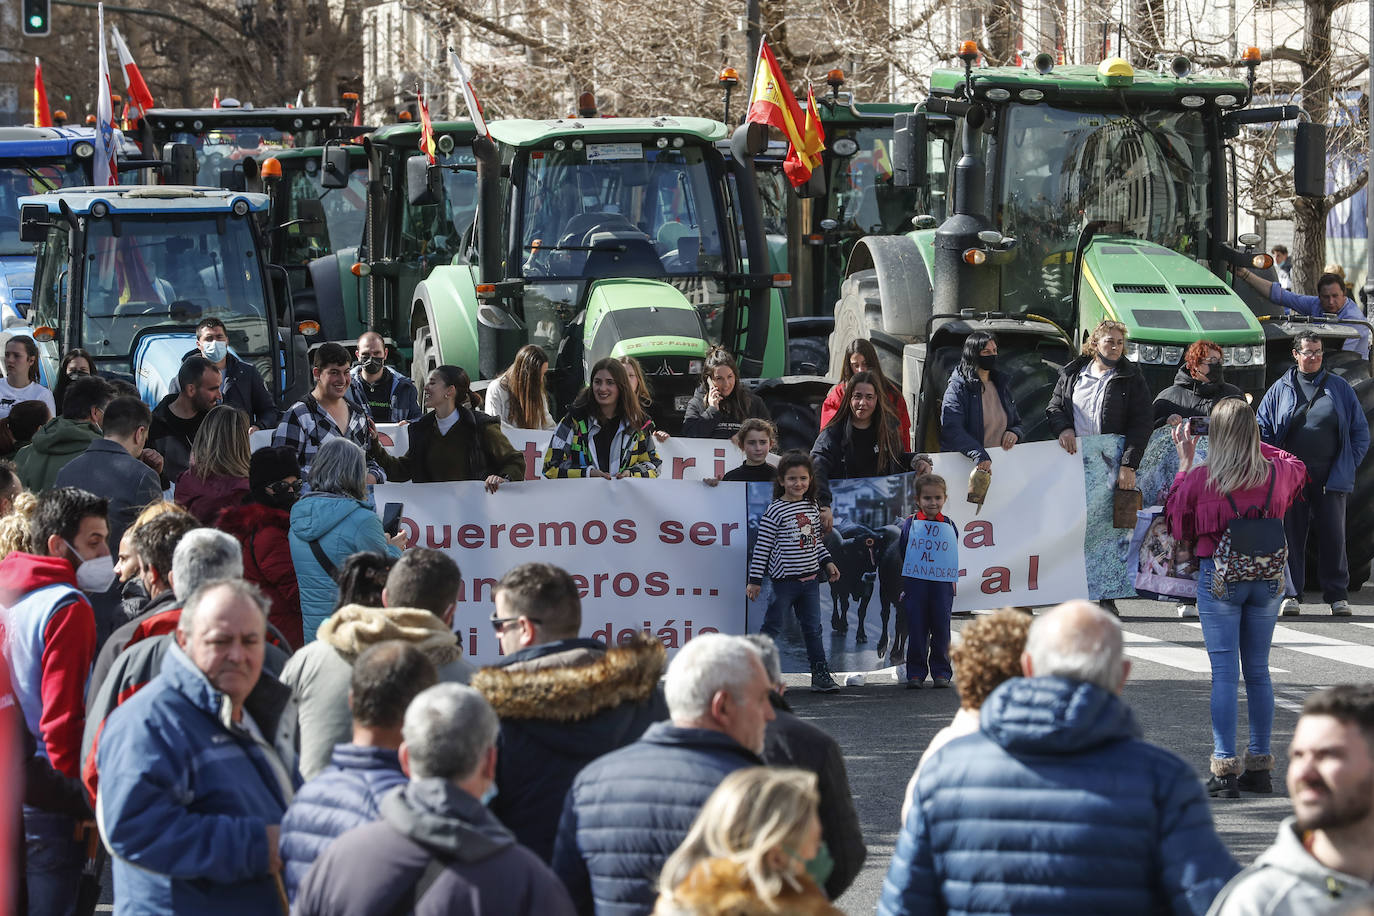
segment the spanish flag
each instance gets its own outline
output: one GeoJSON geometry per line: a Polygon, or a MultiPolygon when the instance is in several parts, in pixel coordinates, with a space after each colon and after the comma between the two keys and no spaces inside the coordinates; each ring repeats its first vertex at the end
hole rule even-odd
{"type": "Polygon", "coordinates": [[[52,127],[53,124],[42,73],[40,59],[36,57],[35,62],[34,93],[34,127],[52,127]]]}
{"type": "Polygon", "coordinates": [[[824,148],[823,135],[819,121],[813,114],[804,120],[799,104],[786,81],[776,58],[765,40],[760,45],[747,118],[748,122],[767,124],[779,130],[788,140],[789,152],[783,168],[794,188],[808,181],[813,168],[820,160],[820,151],[824,148]]]}
{"type": "Polygon", "coordinates": [[[818,115],[818,108],[812,89],[808,85],[808,108],[806,113],[803,131],[803,144],[800,148],[795,146],[790,148],[783,167],[785,174],[794,187],[799,187],[810,179],[812,172],[822,163],[822,154],[825,148],[825,137],[823,128],[818,115]]]}
{"type": "Polygon", "coordinates": [[[429,164],[433,165],[437,163],[436,150],[436,142],[432,124],[426,101],[422,94],[417,93],[418,103],[421,119],[421,134],[419,146],[426,156],[429,164]]]}

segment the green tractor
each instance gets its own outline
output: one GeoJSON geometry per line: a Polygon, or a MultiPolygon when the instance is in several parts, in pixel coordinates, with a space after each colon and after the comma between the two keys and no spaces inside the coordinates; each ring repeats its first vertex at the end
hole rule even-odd
{"type": "MultiPolygon", "coordinates": [[[[499,121],[490,125],[491,138],[474,139],[478,199],[474,230],[452,265],[436,267],[415,289],[409,317],[414,346],[413,373],[418,381],[440,362],[462,365],[486,380],[501,372],[521,345],[534,342],[548,353],[558,409],[563,409],[587,380],[587,369],[600,358],[630,356],[639,359],[655,390],[655,421],[675,430],[695,388],[708,346],[721,342],[739,356],[745,377],[779,377],[785,374],[786,332],[781,305],[772,293],[790,279],[770,270],[752,162],[756,147],[727,159],[716,146],[727,137],[726,125],[697,117],[499,121]]],[[[797,394],[779,382],[759,387],[766,401],[783,404],[797,394]]],[[[737,144],[758,146],[760,133],[747,127],[736,132],[737,144]]]]}

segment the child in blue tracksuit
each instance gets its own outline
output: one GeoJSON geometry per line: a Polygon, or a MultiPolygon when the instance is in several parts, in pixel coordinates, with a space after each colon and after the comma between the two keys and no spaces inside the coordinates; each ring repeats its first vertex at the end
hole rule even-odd
{"type": "MultiPolygon", "coordinates": [[[[932,474],[919,475],[914,482],[918,511],[903,521],[899,543],[903,549],[903,569],[901,601],[907,621],[908,637],[906,665],[908,689],[922,689],[928,673],[937,689],[951,687],[952,669],[949,654],[954,583],[908,577],[905,573],[911,559],[908,554],[913,548],[910,542],[911,527],[915,521],[933,521],[950,525],[957,535],[957,526],[941,512],[947,497],[947,485],[942,477],[932,474]]],[[[957,563],[957,557],[950,560],[957,563]]]]}

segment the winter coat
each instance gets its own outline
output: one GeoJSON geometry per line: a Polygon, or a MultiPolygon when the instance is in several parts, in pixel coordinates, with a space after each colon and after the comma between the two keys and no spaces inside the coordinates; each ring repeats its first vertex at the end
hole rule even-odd
{"type": "MultiPolygon", "coordinates": [[[[984,384],[976,375],[971,378],[956,370],[950,380],[942,400],[940,427],[940,449],[947,452],[951,451],[960,452],[976,462],[992,460],[983,444],[985,438],[982,397],[984,384]]],[[[1019,443],[1024,437],[1021,418],[1010,389],[1010,377],[998,370],[991,370],[990,380],[997,390],[1001,405],[1006,414],[1007,431],[1015,434],[1019,443]]]]}
{"type": "Polygon", "coordinates": [[[102,779],[96,804],[101,835],[113,858],[117,914],[195,914],[199,916],[278,912],[277,892],[268,868],[267,825],[279,824],[299,782],[295,774],[294,739],[295,719],[290,692],[268,675],[262,675],[244,706],[267,742],[257,741],[243,725],[230,720],[230,700],[214,687],[175,643],[167,649],[161,675],[111,715],[97,756],[102,779]]]}
{"type": "MultiPolygon", "coordinates": [[[[1173,538],[1195,542],[1194,555],[1200,557],[1212,557],[1218,541],[1236,515],[1225,495],[1213,490],[1208,483],[1208,468],[1204,465],[1176,474],[1173,486],[1166,499],[1165,512],[1173,538]]],[[[1308,476],[1302,461],[1289,453],[1261,442],[1261,453],[1274,469],[1274,485],[1267,518],[1282,518],[1302,490],[1308,476]]],[[[1252,507],[1262,507],[1269,493],[1269,480],[1255,487],[1233,492],[1231,497],[1242,514],[1252,507]]]]}
{"type": "MultiPolygon", "coordinates": [[[[911,422],[909,409],[899,390],[888,389],[888,402],[898,420],[900,437],[904,448],[911,444],[911,422]]],[[[820,428],[824,429],[837,412],[844,400],[846,383],[837,383],[829,392],[822,405],[820,419],[820,428]]]]}
{"type": "Polygon", "coordinates": [[[160,633],[171,632],[179,618],[181,603],[177,600],[173,590],[168,588],[146,604],[137,615],[115,629],[100,647],[89,678],[86,694],[88,708],[108,674],[116,658],[130,645],[150,636],[160,633]]]}
{"type": "Polygon", "coordinates": [[[417,779],[382,799],[380,821],[352,830],[333,842],[309,872],[297,894],[294,916],[375,916],[395,912],[413,912],[415,916],[571,916],[574,912],[566,891],[546,865],[518,843],[481,803],[446,779],[417,779]],[[445,865],[420,899],[409,902],[432,860],[445,865]]]}
{"type": "Polygon", "coordinates": [[[567,795],[554,848],[553,867],[569,891],[579,913],[601,916],[647,916],[657,896],[656,878],[664,863],[686,836],[702,805],[726,775],[738,769],[764,764],[758,756],[722,732],[674,726],[670,721],[650,725],[639,741],[596,759],[579,773],[567,795]]]}
{"type": "Polygon", "coordinates": [[[1374,891],[1374,883],[1324,866],[1305,847],[1293,816],[1282,822],[1275,842],[1225,887],[1212,903],[1207,916],[1326,916],[1344,912],[1352,899],[1374,891]]]}
{"type": "MultiPolygon", "coordinates": [[[[1107,381],[1102,406],[1100,428],[1101,434],[1120,434],[1126,438],[1120,465],[1134,469],[1138,468],[1153,428],[1152,400],[1148,384],[1136,363],[1123,356],[1117,364],[1115,374],[1107,381]]],[[[1081,373],[1094,358],[1086,355],[1078,357],[1062,368],[1046,411],[1051,434],[1056,437],[1066,430],[1074,430],[1073,390],[1081,373]]]]}
{"type": "MultiPolygon", "coordinates": [[[[375,422],[392,422],[413,421],[419,419],[423,413],[416,384],[410,377],[403,375],[391,367],[387,366],[383,368],[383,376],[391,381],[388,399],[390,414],[389,420],[380,420],[374,417],[375,422]]],[[[362,365],[355,365],[350,371],[351,380],[349,398],[355,403],[364,407],[371,416],[371,409],[362,377],[363,369],[362,365]]]]}
{"type": "MultiPolygon", "coordinates": [[[[598,467],[593,437],[600,428],[600,417],[585,406],[571,409],[554,431],[544,456],[542,473],[545,478],[575,478],[588,476],[591,469],[598,467]]],[[[631,429],[623,419],[610,444],[610,472],[613,477],[622,472],[628,476],[656,478],[661,461],[656,452],[652,421],[647,419],[640,429],[631,429]]]]}
{"type": "Polygon", "coordinates": [[[782,696],[774,693],[770,695],[776,718],[767,725],[763,757],[769,766],[796,767],[816,774],[819,788],[819,812],[823,839],[835,864],[825,886],[828,899],[838,899],[858,875],[866,858],[867,851],[851,793],[842,751],[835,739],[814,724],[795,715],[782,696]]]}
{"type": "MultiPolygon", "coordinates": [[[[823,428],[815,441],[811,453],[816,478],[817,502],[823,509],[831,505],[830,481],[850,478],[855,475],[851,470],[855,461],[852,437],[853,429],[848,419],[842,422],[833,422],[823,428]]],[[[878,467],[876,476],[884,476],[912,471],[911,463],[916,453],[904,451],[893,456],[887,467],[878,467]]]]}
{"type": "Polygon", "coordinates": [[[447,434],[440,434],[435,413],[431,411],[408,426],[409,443],[406,455],[397,457],[390,454],[378,443],[374,442],[370,455],[386,472],[388,480],[422,483],[462,480],[484,480],[493,474],[515,482],[524,480],[525,458],[512,445],[502,431],[499,421],[483,413],[459,405],[457,421],[447,434]]]}
{"type": "Polygon", "coordinates": [[[1184,419],[1197,416],[1208,416],[1212,408],[1217,401],[1227,397],[1244,397],[1240,387],[1224,382],[1217,384],[1195,379],[1185,366],[1180,368],[1171,387],[1158,394],[1153,401],[1154,425],[1156,429],[1163,427],[1170,415],[1177,415],[1184,419]]]}
{"type": "MultiPolygon", "coordinates": [[[[242,410],[249,418],[250,424],[261,430],[273,429],[278,423],[281,414],[261,375],[253,366],[230,353],[226,355],[223,373],[222,396],[221,403],[242,410]]],[[[186,352],[182,358],[205,355],[198,347],[186,352]]],[[[170,392],[174,398],[177,393],[175,380],[170,392]]]]}
{"type": "MultiPolygon", "coordinates": [[[[1370,446],[1370,433],[1367,419],[1358,397],[1347,381],[1324,371],[1317,381],[1334,403],[1342,444],[1329,472],[1325,486],[1326,491],[1350,493],[1353,489],[1356,471],[1365,458],[1370,446]]],[[[1257,410],[1257,416],[1263,441],[1282,449],[1295,413],[1303,402],[1296,381],[1297,369],[1293,366],[1266,393],[1257,410]]]]}
{"type": "Polygon", "coordinates": [[[1169,913],[1202,915],[1214,896],[1238,869],[1215,831],[1202,785],[1192,767],[1168,751],[1143,741],[1132,710],[1117,696],[1093,684],[1056,677],[1016,678],[1000,685],[981,706],[981,731],[950,742],[922,765],[909,814],[899,836],[878,908],[879,915],[937,912],[951,914],[1027,912],[1090,916],[1169,913]]]}
{"type": "Polygon", "coordinates": [[[20,449],[15,458],[16,471],[24,488],[34,493],[53,487],[58,474],[66,464],[84,452],[92,442],[102,438],[101,430],[87,419],[78,421],[60,417],[49,421],[35,433],[29,445],[20,449]]]}
{"type": "Polygon", "coordinates": [[[179,396],[174,392],[164,397],[152,411],[152,424],[149,432],[148,447],[157,451],[163,458],[164,462],[160,478],[165,487],[173,484],[190,465],[194,435],[205,417],[204,413],[193,423],[194,431],[188,431],[186,424],[191,421],[183,421],[172,412],[171,407],[179,396]]]}
{"type": "Polygon", "coordinates": [[[157,473],[150,467],[131,455],[121,444],[100,437],[90,442],[84,452],[67,462],[55,476],[54,485],[60,487],[75,486],[109,500],[107,541],[115,555],[126,529],[149,503],[161,500],[162,490],[157,473]]]}
{"type": "Polygon", "coordinates": [[[248,478],[223,475],[212,475],[203,479],[192,469],[188,469],[177,478],[175,489],[175,502],[185,508],[203,525],[215,527],[221,510],[241,506],[250,491],[248,478]]]}
{"type": "Polygon", "coordinates": [[[636,741],[652,723],[667,718],[667,707],[657,683],[666,666],[666,653],[660,640],[639,633],[628,644],[610,649],[595,639],[562,640],[521,650],[474,674],[471,684],[485,695],[501,719],[497,773],[498,794],[489,807],[518,840],[545,861],[550,861],[564,800],[577,774],[593,759],[636,741]]]}
{"type": "MultiPolygon", "coordinates": [[[[708,406],[707,389],[703,387],[691,399],[686,409],[681,435],[687,437],[729,439],[738,431],[744,419],[753,418],[771,420],[771,415],[762,398],[748,390],[744,390],[745,407],[742,416],[736,417],[717,407],[708,406]]],[[[744,384],[737,380],[737,386],[744,384]]]]}
{"type": "Polygon", "coordinates": [[[389,748],[350,744],[339,744],[333,750],[330,765],[302,787],[285,813],[280,840],[280,851],[284,864],[284,881],[289,899],[294,901],[299,887],[313,863],[334,840],[348,831],[378,819],[381,799],[389,791],[408,782],[408,778],[402,770],[397,751],[389,748]]]}
{"type": "Polygon", "coordinates": [[[798,876],[795,886],[784,883],[778,897],[768,904],[761,898],[743,865],[726,859],[707,859],[697,863],[671,894],[660,895],[652,916],[779,916],[844,916],[843,912],[831,904],[826,894],[806,875],[798,876]]]}
{"type": "Polygon", "coordinates": [[[319,627],[318,638],[290,657],[281,678],[294,691],[299,707],[301,754],[300,770],[305,780],[313,779],[329,763],[334,746],[351,740],[352,718],[347,699],[354,661],[370,646],[386,640],[404,640],[424,652],[439,670],[440,681],[468,683],[475,669],[463,659],[461,645],[452,630],[430,611],[410,608],[372,608],[351,604],[339,609],[319,627]]]}
{"type": "Polygon", "coordinates": [[[226,510],[219,516],[218,527],[236,538],[243,546],[244,578],[260,587],[270,600],[269,622],[281,632],[294,651],[304,645],[299,589],[289,543],[289,511],[256,503],[246,503],[226,510]]]}
{"type": "Polygon", "coordinates": [[[289,532],[290,553],[298,582],[304,640],[308,643],[315,639],[317,627],[334,612],[338,597],[338,584],[316,557],[309,543],[316,542],[337,571],[341,570],[347,556],[360,551],[371,551],[399,558],[400,549],[388,543],[380,519],[372,505],[365,501],[335,493],[313,492],[305,495],[293,505],[290,513],[289,532]]]}
{"type": "Polygon", "coordinates": [[[35,753],[49,761],[54,769],[71,779],[78,775],[81,735],[84,724],[84,688],[96,650],[96,626],[91,606],[85,595],[76,588],[74,567],[66,559],[13,552],[0,561],[0,607],[4,607],[2,649],[26,728],[36,741],[35,753]]]}

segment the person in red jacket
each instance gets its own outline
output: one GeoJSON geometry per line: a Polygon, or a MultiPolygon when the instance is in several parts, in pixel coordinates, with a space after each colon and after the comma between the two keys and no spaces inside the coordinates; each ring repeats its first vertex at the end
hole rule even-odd
{"type": "Polygon", "coordinates": [[[286,447],[265,447],[252,454],[249,470],[249,493],[244,505],[226,509],[220,517],[218,527],[238,539],[243,546],[244,577],[260,587],[270,600],[269,622],[281,632],[293,650],[301,648],[304,642],[298,585],[288,540],[290,509],[300,494],[300,468],[294,451],[286,447]]]}
{"type": "MultiPolygon", "coordinates": [[[[77,777],[84,717],[84,687],[96,650],[96,625],[91,605],[83,592],[100,593],[109,589],[116,577],[107,539],[108,501],[78,488],[53,488],[40,495],[29,525],[33,553],[13,552],[0,563],[0,605],[4,605],[3,632],[4,658],[10,669],[15,693],[26,727],[35,740],[35,755],[45,758],[56,771],[69,778],[77,777]]],[[[68,815],[26,808],[24,813],[30,912],[61,915],[72,911],[85,853],[75,838],[76,821],[68,815]]]]}
{"type": "Polygon", "coordinates": [[[876,350],[871,341],[865,338],[860,338],[851,342],[846,349],[840,379],[827,396],[821,408],[820,428],[824,429],[835,416],[844,400],[846,386],[855,373],[867,371],[878,376],[885,395],[898,421],[900,439],[904,451],[911,448],[911,422],[909,410],[898,385],[886,379],[883,373],[876,350]]]}
{"type": "Polygon", "coordinates": [[[191,456],[191,466],[176,479],[175,499],[204,525],[214,526],[222,509],[241,506],[249,488],[248,480],[250,449],[248,415],[236,408],[220,404],[209,411],[195,436],[191,456]]]}

